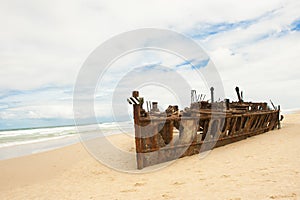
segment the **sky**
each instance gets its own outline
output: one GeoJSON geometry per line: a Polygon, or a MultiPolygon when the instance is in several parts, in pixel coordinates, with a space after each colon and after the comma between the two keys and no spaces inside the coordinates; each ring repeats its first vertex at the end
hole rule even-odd
{"type": "MultiPolygon", "coordinates": [[[[276,105],[280,104],[283,111],[288,111],[294,109],[300,109],[300,77],[300,2],[296,0],[270,0],[266,1],[256,0],[249,1],[231,0],[219,0],[203,1],[199,0],[181,1],[177,0],[171,1],[154,0],[150,1],[125,1],[67,0],[63,1],[53,0],[32,0],[20,1],[14,0],[8,1],[0,0],[0,110],[0,129],[6,129],[74,124],[73,103],[73,90],[79,72],[83,64],[90,54],[101,44],[112,37],[121,33],[142,28],[155,28],[172,30],[185,35],[199,44],[209,56],[210,63],[216,67],[221,77],[226,97],[236,101],[234,89],[237,84],[243,90],[245,99],[252,101],[267,101],[271,99],[276,105]]],[[[164,65],[179,66],[185,62],[173,56],[160,52],[148,52],[131,54],[117,61],[99,84],[95,97],[96,102],[95,111],[101,122],[114,120],[110,114],[112,109],[111,102],[112,91],[122,78],[128,68],[133,66],[144,67],[164,65]]],[[[190,79],[194,87],[202,93],[209,94],[208,86],[201,81],[197,82],[192,70],[185,68],[177,67],[179,72],[190,79]]],[[[144,93],[145,98],[162,101],[162,107],[168,104],[164,101],[163,94],[160,99],[152,92],[154,87],[162,94],[170,92],[156,85],[151,88],[145,85],[139,87],[144,93]]],[[[170,101],[176,103],[176,99],[167,99],[170,101]]]]}

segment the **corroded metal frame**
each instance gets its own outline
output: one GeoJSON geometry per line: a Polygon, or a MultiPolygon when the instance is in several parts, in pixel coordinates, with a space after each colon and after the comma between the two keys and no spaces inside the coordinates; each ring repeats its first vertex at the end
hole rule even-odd
{"type": "MultiPolygon", "coordinates": [[[[280,113],[280,109],[272,110],[268,109],[266,103],[256,103],[234,102],[229,104],[229,108],[222,110],[215,110],[212,108],[201,108],[197,110],[191,110],[192,114],[189,116],[180,115],[178,114],[169,116],[165,115],[156,116],[142,109],[143,104],[133,105],[135,132],[135,139],[137,159],[137,168],[141,169],[145,167],[176,159],[182,157],[197,154],[201,151],[209,150],[214,147],[218,147],[254,136],[280,127],[280,123],[279,119],[280,113]]],[[[133,97],[139,98],[139,91],[133,91],[133,97]]]]}

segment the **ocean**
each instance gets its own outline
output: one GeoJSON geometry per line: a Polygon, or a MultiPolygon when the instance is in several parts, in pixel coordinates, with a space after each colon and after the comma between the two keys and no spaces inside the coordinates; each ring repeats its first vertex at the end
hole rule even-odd
{"type": "Polygon", "coordinates": [[[15,130],[6,130],[0,131],[0,160],[23,156],[46,151],[66,146],[80,142],[82,138],[89,139],[117,134],[125,133],[133,133],[133,125],[131,121],[127,122],[120,122],[102,123],[97,125],[71,126],[50,127],[44,128],[21,129],[15,130]],[[87,135],[89,137],[84,137],[87,135]]]}

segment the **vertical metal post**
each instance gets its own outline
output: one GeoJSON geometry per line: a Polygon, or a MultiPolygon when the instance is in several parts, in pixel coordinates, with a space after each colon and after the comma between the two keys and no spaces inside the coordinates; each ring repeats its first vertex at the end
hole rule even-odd
{"type": "Polygon", "coordinates": [[[196,98],[196,90],[191,90],[191,103],[193,103],[197,101],[196,98]]]}
{"type": "Polygon", "coordinates": [[[280,105],[278,105],[278,129],[282,128],[281,127],[280,120],[280,105]]]}
{"type": "Polygon", "coordinates": [[[240,97],[239,87],[237,87],[235,88],[238,98],[239,102],[242,102],[241,95],[240,97]]]}
{"type": "Polygon", "coordinates": [[[224,99],[226,110],[230,110],[229,109],[230,100],[228,99],[224,99]]]}
{"type": "Polygon", "coordinates": [[[210,88],[211,94],[211,103],[214,103],[214,88],[212,87],[210,88]]]}
{"type": "MultiPolygon", "coordinates": [[[[133,104],[133,112],[134,118],[135,136],[136,149],[137,167],[138,169],[142,169],[143,167],[143,161],[142,142],[141,131],[139,119],[140,119],[140,112],[141,106],[137,104],[133,104]]],[[[133,91],[132,94],[133,97],[138,98],[139,96],[139,92],[137,91],[133,91]]]]}

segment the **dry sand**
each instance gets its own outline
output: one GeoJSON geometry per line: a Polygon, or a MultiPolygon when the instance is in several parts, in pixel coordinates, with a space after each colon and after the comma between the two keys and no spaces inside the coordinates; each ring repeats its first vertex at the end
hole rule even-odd
{"type": "MultiPolygon", "coordinates": [[[[222,147],[215,149],[204,159],[199,159],[198,155],[183,158],[158,171],[140,174],[121,173],[107,167],[95,160],[85,149],[81,144],[74,145],[56,150],[8,160],[0,161],[0,199],[229,199],[233,200],[244,199],[300,199],[300,114],[290,114],[285,117],[282,129],[273,131],[222,147]]],[[[133,151],[133,140],[128,140],[129,136],[112,136],[111,141],[121,141],[116,143],[129,151],[133,151]]]]}

